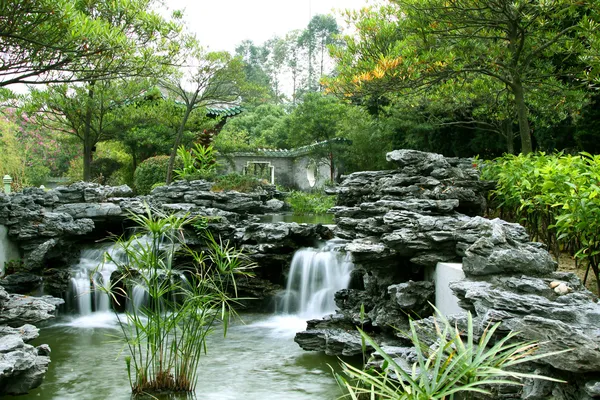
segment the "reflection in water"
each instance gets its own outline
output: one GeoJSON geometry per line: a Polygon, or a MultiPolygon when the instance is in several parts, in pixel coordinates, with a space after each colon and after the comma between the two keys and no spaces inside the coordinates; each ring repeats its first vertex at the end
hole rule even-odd
{"type": "MultiPolygon", "coordinates": [[[[283,400],[324,400],[335,399],[341,394],[329,367],[338,365],[338,359],[320,354],[303,352],[293,341],[294,332],[305,329],[305,320],[292,316],[242,315],[245,324],[238,322],[231,327],[226,338],[217,331],[208,340],[208,354],[202,356],[196,395],[198,399],[219,400],[283,400]]],[[[120,337],[116,318],[110,319],[107,314],[100,324],[94,324],[82,318],[65,319],[41,330],[40,337],[34,344],[48,343],[52,349],[52,361],[43,385],[29,394],[14,399],[23,400],[36,399],[87,400],[106,399],[115,400],[131,398],[124,358],[127,352],[120,337]]]]}

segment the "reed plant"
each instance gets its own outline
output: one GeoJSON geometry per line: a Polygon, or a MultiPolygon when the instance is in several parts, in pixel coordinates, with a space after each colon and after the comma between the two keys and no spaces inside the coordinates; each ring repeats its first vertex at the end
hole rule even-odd
{"type": "Polygon", "coordinates": [[[194,222],[194,218],[187,216],[164,215],[147,207],[146,214],[129,217],[140,227],[132,237],[117,239],[117,245],[124,251],[124,257],[106,257],[118,265],[119,279],[114,279],[109,290],[115,300],[128,294],[125,288],[135,286],[142,291],[146,300],[143,304],[134,306],[131,298],[124,316],[117,314],[129,355],[125,358],[132,394],[168,392],[194,392],[198,379],[198,364],[203,353],[207,352],[206,339],[218,323],[222,323],[226,335],[229,319],[235,312],[232,307],[236,302],[237,292],[235,284],[236,275],[250,275],[249,264],[243,254],[228,244],[216,239],[209,233],[204,234],[207,250],[200,252],[190,249],[184,242],[184,227],[194,222]],[[191,260],[175,268],[175,258],[191,260]],[[120,297],[113,292],[121,290],[120,297]]]}
{"type": "Polygon", "coordinates": [[[390,399],[403,400],[469,399],[476,394],[490,396],[492,387],[499,385],[520,385],[523,378],[530,378],[561,382],[560,380],[535,374],[519,372],[514,369],[520,365],[564,352],[538,354],[538,343],[515,340],[517,333],[512,332],[498,338],[496,334],[500,323],[488,326],[477,340],[474,330],[472,316],[468,314],[466,332],[453,325],[438,312],[434,320],[434,333],[426,334],[414,321],[410,321],[410,332],[406,334],[413,343],[417,360],[408,368],[381,349],[378,344],[363,331],[359,329],[361,336],[383,359],[382,367],[363,369],[344,362],[342,373],[335,375],[347,394],[342,397],[357,400],[367,399],[376,400],[390,399]]]}

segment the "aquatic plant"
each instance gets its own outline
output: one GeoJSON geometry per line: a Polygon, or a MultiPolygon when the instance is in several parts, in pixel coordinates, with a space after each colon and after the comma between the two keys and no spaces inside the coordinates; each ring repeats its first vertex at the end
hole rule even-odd
{"type": "Polygon", "coordinates": [[[127,296],[125,288],[133,285],[142,290],[146,300],[143,305],[132,305],[131,298],[124,318],[117,313],[129,355],[125,358],[131,389],[134,394],[165,392],[194,392],[198,379],[198,364],[202,354],[207,351],[206,339],[217,323],[222,323],[226,334],[230,316],[236,313],[231,306],[237,301],[236,276],[250,274],[250,264],[241,252],[205,231],[207,252],[198,252],[191,249],[184,243],[184,227],[194,222],[195,218],[187,216],[164,215],[147,207],[146,214],[130,216],[139,227],[138,231],[128,239],[118,238],[117,243],[125,252],[125,259],[113,259],[107,252],[107,258],[118,265],[119,278],[113,280],[110,291],[115,302],[120,296],[127,296]],[[175,268],[175,257],[190,260],[175,268]]]}
{"type": "Polygon", "coordinates": [[[429,335],[414,321],[410,320],[410,331],[407,335],[414,345],[416,361],[411,365],[407,362],[405,366],[381,349],[375,341],[359,328],[360,335],[384,359],[381,369],[371,368],[364,370],[348,363],[342,362],[343,372],[336,375],[339,383],[348,392],[343,398],[360,399],[428,400],[435,399],[466,399],[475,394],[491,395],[491,388],[498,385],[519,385],[522,378],[532,378],[560,382],[560,380],[535,374],[518,372],[514,367],[546,357],[562,353],[569,350],[539,354],[537,343],[514,340],[518,333],[510,331],[507,335],[498,338],[496,332],[501,323],[488,326],[477,341],[472,318],[468,313],[466,332],[453,325],[436,309],[437,314],[433,321],[434,333],[429,335]]]}

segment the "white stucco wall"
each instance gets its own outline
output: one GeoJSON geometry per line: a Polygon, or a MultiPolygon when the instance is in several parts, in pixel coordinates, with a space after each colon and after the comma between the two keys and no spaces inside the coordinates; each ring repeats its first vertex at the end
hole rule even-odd
{"type": "Polygon", "coordinates": [[[5,262],[16,259],[20,258],[20,254],[18,248],[7,236],[8,229],[4,225],[0,225],[0,274],[4,274],[4,266],[5,262]]]}

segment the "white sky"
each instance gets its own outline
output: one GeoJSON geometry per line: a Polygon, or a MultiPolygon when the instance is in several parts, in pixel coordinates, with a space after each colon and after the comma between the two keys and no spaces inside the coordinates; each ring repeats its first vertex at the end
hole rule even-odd
{"type": "MultiPolygon", "coordinates": [[[[260,44],[276,35],[282,37],[291,30],[306,28],[311,16],[318,14],[331,14],[333,10],[356,9],[367,6],[367,0],[165,0],[166,5],[172,10],[177,9],[185,9],[184,20],[190,30],[196,34],[200,43],[211,51],[219,51],[224,50],[233,52],[237,44],[246,39],[250,39],[256,44],[260,44]]],[[[335,12],[339,25],[343,28],[343,19],[335,12]]]]}

